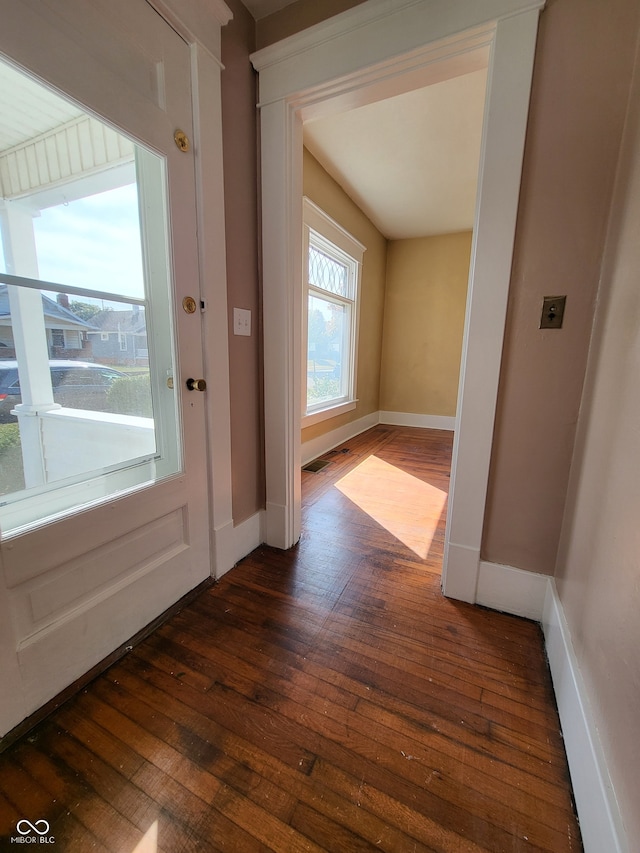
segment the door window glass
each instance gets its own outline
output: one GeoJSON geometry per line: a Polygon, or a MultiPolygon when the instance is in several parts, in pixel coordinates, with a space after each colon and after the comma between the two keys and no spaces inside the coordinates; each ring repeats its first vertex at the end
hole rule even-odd
{"type": "Polygon", "coordinates": [[[0,107],[0,528],[3,537],[97,500],[104,500],[178,472],[181,466],[177,406],[172,384],[174,356],[169,245],[167,233],[165,161],[160,157],[0,59],[0,87],[4,94],[0,107]]]}

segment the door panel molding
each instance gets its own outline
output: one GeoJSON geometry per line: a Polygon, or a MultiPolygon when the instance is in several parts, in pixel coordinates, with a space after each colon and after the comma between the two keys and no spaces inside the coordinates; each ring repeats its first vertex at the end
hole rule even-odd
{"type": "Polygon", "coordinates": [[[19,638],[19,646],[33,634],[54,629],[56,622],[64,618],[72,611],[79,613],[90,609],[97,600],[113,594],[130,583],[155,569],[159,563],[172,560],[188,547],[188,508],[184,505],[121,536],[67,564],[57,566],[54,572],[47,572],[41,581],[15,590],[13,594],[19,638]],[[23,607],[19,606],[18,598],[23,598],[23,607]]]}
{"type": "Polygon", "coordinates": [[[184,575],[176,571],[172,562],[165,561],[153,572],[153,594],[150,594],[149,574],[131,580],[116,594],[106,595],[96,601],[91,609],[73,610],[57,622],[54,630],[44,630],[31,635],[19,644],[16,651],[21,677],[21,691],[24,703],[23,717],[33,712],[89,670],[168,608],[204,579],[196,575],[184,575]],[[94,625],[100,625],[100,631],[94,631],[94,625]]]}

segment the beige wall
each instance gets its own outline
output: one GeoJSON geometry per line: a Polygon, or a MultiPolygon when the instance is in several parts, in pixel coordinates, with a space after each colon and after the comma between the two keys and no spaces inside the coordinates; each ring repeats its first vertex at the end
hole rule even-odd
{"type": "Polygon", "coordinates": [[[257,157],[256,148],[256,91],[255,76],[249,61],[249,53],[254,49],[255,25],[253,19],[239,0],[227,0],[234,16],[232,21],[222,29],[222,97],[227,283],[229,314],[230,399],[231,411],[232,501],[233,517],[236,524],[251,516],[264,506],[261,353],[261,329],[258,268],[257,157]],[[234,307],[250,309],[252,313],[252,337],[233,336],[232,319],[234,307]]]}
{"type": "Polygon", "coordinates": [[[388,248],[380,401],[380,410],[387,411],[446,416],[455,416],[464,323],[472,232],[464,232],[421,238],[389,241],[388,248]]]}
{"type": "Polygon", "coordinates": [[[621,807],[631,847],[636,850],[640,836],[640,579],[640,426],[640,289],[637,282],[640,263],[640,71],[639,64],[605,257],[595,330],[579,423],[557,571],[558,587],[580,667],[590,693],[611,776],[621,807]]]}
{"type": "Polygon", "coordinates": [[[557,0],[546,5],[541,17],[533,85],[499,395],[482,557],[492,561],[544,573],[553,573],[581,395],[604,238],[631,71],[639,4],[633,0],[609,0],[605,3],[580,0],[557,0]],[[538,326],[543,295],[568,294],[564,329],[540,332],[538,326]]]}
{"type": "Polygon", "coordinates": [[[386,239],[342,189],[328,174],[309,152],[304,150],[303,193],[366,247],[363,260],[361,285],[357,377],[357,391],[358,403],[355,410],[307,428],[302,431],[302,442],[307,441],[379,409],[379,397],[386,259],[386,239]]]}
{"type": "Polygon", "coordinates": [[[449,416],[455,415],[472,232],[388,242],[344,191],[305,148],[304,157],[304,193],[366,246],[362,274],[357,388],[358,404],[356,410],[302,430],[302,442],[307,441],[377,410],[449,416]]]}

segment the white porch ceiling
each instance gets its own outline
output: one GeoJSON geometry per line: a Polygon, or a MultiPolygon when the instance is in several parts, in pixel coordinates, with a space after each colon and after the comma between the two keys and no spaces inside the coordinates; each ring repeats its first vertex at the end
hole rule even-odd
{"type": "Polygon", "coordinates": [[[0,124],[0,153],[16,147],[82,115],[82,111],[74,105],[65,101],[23,73],[18,72],[4,61],[0,63],[0,114],[4,119],[0,124]],[[5,118],[11,116],[10,122],[5,118]]]}
{"type": "Polygon", "coordinates": [[[346,112],[310,121],[304,125],[304,141],[309,150],[387,238],[400,239],[467,230],[473,228],[486,79],[486,70],[481,70],[346,112]]]}
{"type": "Polygon", "coordinates": [[[70,181],[133,161],[135,147],[128,139],[47,88],[0,60],[0,198],[11,199],[29,196],[57,186],[68,185],[70,181]]]}

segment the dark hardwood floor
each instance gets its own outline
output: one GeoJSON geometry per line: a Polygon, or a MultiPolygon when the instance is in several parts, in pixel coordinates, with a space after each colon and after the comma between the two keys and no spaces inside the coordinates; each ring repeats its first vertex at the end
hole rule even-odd
{"type": "Polygon", "coordinates": [[[444,599],[439,588],[451,447],[449,433],[379,426],[324,457],[331,462],[319,473],[303,473],[303,535],[297,547],[285,553],[263,546],[0,757],[0,850],[19,849],[10,839],[19,820],[48,821],[55,851],[129,853],[208,851],[336,851],[498,853],[581,850],[558,719],[538,624],[444,599]]]}

